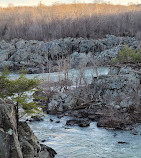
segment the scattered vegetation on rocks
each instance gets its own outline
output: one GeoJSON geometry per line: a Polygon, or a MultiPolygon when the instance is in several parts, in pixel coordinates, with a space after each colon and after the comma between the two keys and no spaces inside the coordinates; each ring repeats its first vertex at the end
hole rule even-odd
{"type": "Polygon", "coordinates": [[[141,61],[141,49],[139,49],[137,50],[132,48],[127,45],[126,45],[122,48],[120,49],[122,50],[119,50],[117,57],[112,59],[111,62],[112,63],[140,63],[141,61]]]}

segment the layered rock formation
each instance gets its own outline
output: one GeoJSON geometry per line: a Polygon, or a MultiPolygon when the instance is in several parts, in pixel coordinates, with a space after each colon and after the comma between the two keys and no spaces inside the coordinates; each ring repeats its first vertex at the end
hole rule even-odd
{"type": "Polygon", "coordinates": [[[4,101],[0,99],[0,142],[0,158],[53,158],[56,153],[53,149],[50,148],[43,145],[40,145],[37,139],[26,122],[19,122],[19,126],[17,129],[17,123],[16,123],[14,106],[9,102],[4,102],[4,101]]]}
{"type": "Polygon", "coordinates": [[[34,41],[32,40],[28,41],[21,39],[14,39],[10,42],[1,41],[0,44],[0,67],[1,69],[4,65],[14,70],[20,69],[24,66],[28,71],[30,73],[39,73],[43,71],[47,72],[48,71],[48,67],[49,61],[53,61],[51,63],[52,66],[57,65],[56,60],[59,58],[64,57],[71,56],[71,66],[72,68],[78,66],[81,59],[85,59],[86,63],[86,65],[92,64],[93,60],[97,61],[101,64],[105,65],[110,63],[111,58],[117,57],[118,51],[122,45],[127,44],[130,46],[134,47],[136,49],[139,45],[139,40],[138,42],[135,38],[127,37],[116,37],[112,35],[107,35],[105,39],[99,40],[89,40],[81,38],[75,39],[77,38],[67,38],[58,40],[50,41],[52,42],[34,41]],[[92,61],[89,59],[93,59],[92,61]]]}

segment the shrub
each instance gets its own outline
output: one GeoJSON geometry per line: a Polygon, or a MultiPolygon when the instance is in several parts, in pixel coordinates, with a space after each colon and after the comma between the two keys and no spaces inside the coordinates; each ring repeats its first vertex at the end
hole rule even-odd
{"type": "Polygon", "coordinates": [[[111,60],[111,63],[131,63],[129,62],[136,63],[141,62],[141,50],[136,50],[132,48],[127,45],[125,45],[118,53],[117,57],[116,58],[111,60]]]}

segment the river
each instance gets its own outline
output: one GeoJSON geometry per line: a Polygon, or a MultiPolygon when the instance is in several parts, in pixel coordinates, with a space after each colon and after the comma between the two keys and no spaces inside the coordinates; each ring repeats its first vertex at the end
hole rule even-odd
{"type": "Polygon", "coordinates": [[[134,135],[129,132],[131,131],[120,131],[108,130],[103,128],[99,128],[96,126],[96,122],[92,122],[89,127],[83,128],[76,126],[66,126],[65,124],[67,119],[69,119],[68,117],[64,117],[60,119],[60,123],[56,123],[59,119],[52,115],[45,115],[45,117],[44,121],[40,122],[34,122],[30,123],[30,125],[33,130],[35,134],[39,139],[40,141],[43,140],[47,140],[43,143],[51,147],[56,150],[57,154],[55,158],[140,158],[141,156],[141,136],[139,135],[134,135]],[[127,142],[127,144],[120,144],[117,142],[127,142]],[[50,118],[55,121],[51,122],[50,123],[50,118]]]}
{"type": "MultiPolygon", "coordinates": [[[[44,79],[44,80],[48,81],[48,80],[52,82],[56,82],[60,79],[64,79],[65,75],[65,72],[53,72],[55,73],[50,73],[34,74],[26,74],[27,79],[28,78],[32,78],[36,77],[40,79],[44,79]]],[[[91,83],[93,77],[104,75],[107,75],[109,71],[109,67],[98,67],[97,69],[93,68],[88,68],[84,70],[84,77],[87,79],[87,83],[91,83]]],[[[70,69],[68,73],[68,78],[74,82],[74,84],[77,79],[78,79],[81,72],[80,70],[74,69],[70,69]]],[[[12,73],[8,76],[12,79],[15,79],[19,77],[19,74],[12,73]]]]}
{"type": "MultiPolygon", "coordinates": [[[[69,119],[68,117],[64,117],[59,119],[55,116],[51,115],[45,115],[44,121],[38,122],[33,122],[29,123],[33,131],[40,141],[45,140],[44,144],[53,148],[57,153],[56,158],[141,158],[141,135],[135,135],[131,134],[131,131],[117,131],[100,128],[96,127],[96,122],[92,122],[89,127],[83,128],[76,126],[69,127],[65,125],[67,119],[69,119]],[[119,144],[118,142],[128,142],[124,144],[119,144]],[[55,120],[52,122],[49,120],[51,119],[55,120]],[[60,124],[55,122],[59,120],[60,124]]],[[[39,78],[43,78],[47,81],[49,77],[49,79],[54,82],[58,80],[58,73],[57,72],[48,74],[46,73],[37,75],[33,74],[31,75],[27,75],[28,78],[38,77],[39,78]]],[[[85,76],[90,84],[93,76],[96,76],[96,71],[92,69],[86,69],[85,72],[85,76]]],[[[70,70],[69,74],[70,78],[74,81],[78,77],[79,71],[77,70],[70,70]]],[[[107,75],[109,71],[109,68],[98,68],[98,75],[107,75]]],[[[18,77],[18,74],[10,74],[10,78],[14,79],[18,77]]],[[[63,72],[59,74],[63,80],[64,76],[63,72]]]]}

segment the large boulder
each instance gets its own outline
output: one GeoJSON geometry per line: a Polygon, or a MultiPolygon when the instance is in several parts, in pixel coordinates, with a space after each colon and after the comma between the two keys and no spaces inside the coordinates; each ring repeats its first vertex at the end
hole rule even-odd
{"type": "Polygon", "coordinates": [[[67,110],[73,109],[73,108],[75,105],[77,100],[70,94],[71,95],[64,94],[66,93],[59,92],[55,94],[51,97],[47,107],[47,111],[50,113],[55,113],[53,114],[61,113],[67,110]]]}
{"type": "Polygon", "coordinates": [[[72,120],[68,120],[66,121],[66,125],[70,126],[77,125],[81,127],[88,127],[90,125],[90,121],[87,119],[74,119],[72,120]]]}

